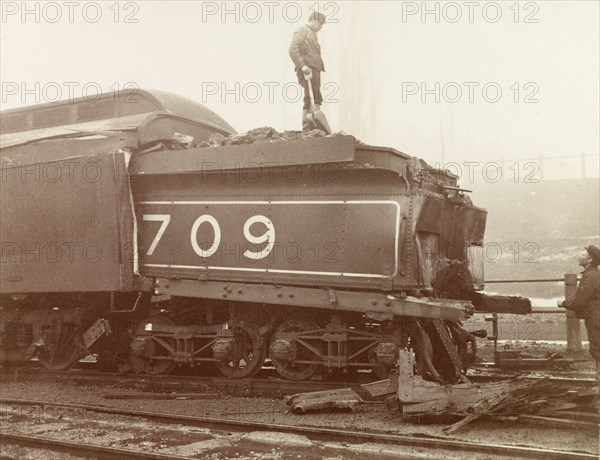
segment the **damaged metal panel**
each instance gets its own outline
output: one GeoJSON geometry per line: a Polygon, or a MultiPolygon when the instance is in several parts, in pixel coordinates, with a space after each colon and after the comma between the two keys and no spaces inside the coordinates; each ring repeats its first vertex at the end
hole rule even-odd
{"type": "MultiPolygon", "coordinates": [[[[59,182],[67,182],[74,183],[76,175],[81,176],[86,173],[82,168],[82,164],[79,159],[86,156],[95,156],[117,151],[127,144],[122,141],[125,136],[84,135],[80,137],[58,138],[48,139],[41,142],[29,143],[0,150],[0,168],[2,172],[3,182],[9,181],[11,176],[18,176],[18,180],[24,184],[42,181],[58,183],[59,182]],[[16,169],[28,165],[38,165],[22,169],[16,169]]],[[[87,172],[91,179],[95,178],[91,170],[87,172]]],[[[108,175],[111,171],[104,172],[108,175]]]]}

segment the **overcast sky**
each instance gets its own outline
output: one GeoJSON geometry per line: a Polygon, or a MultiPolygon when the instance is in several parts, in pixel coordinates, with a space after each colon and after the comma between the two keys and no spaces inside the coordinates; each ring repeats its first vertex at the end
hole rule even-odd
{"type": "MultiPolygon", "coordinates": [[[[319,34],[326,70],[322,78],[326,103],[322,106],[335,132],[342,130],[372,144],[391,146],[433,162],[491,161],[587,154],[588,175],[598,176],[599,116],[599,1],[487,2],[199,2],[30,2],[25,16],[22,2],[2,2],[1,51],[2,108],[10,108],[56,99],[56,89],[60,87],[62,99],[81,96],[84,85],[92,96],[100,89],[107,93],[130,82],[137,87],[165,90],[205,103],[241,132],[267,124],[279,130],[299,129],[301,108],[288,48],[293,31],[305,23],[312,9],[318,7],[329,19],[319,34]]],[[[556,177],[580,175],[580,158],[547,162],[556,177]]]]}

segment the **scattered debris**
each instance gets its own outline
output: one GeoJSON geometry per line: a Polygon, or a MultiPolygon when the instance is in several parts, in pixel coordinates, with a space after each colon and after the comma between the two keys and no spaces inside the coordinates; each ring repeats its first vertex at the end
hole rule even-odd
{"type": "Polygon", "coordinates": [[[385,395],[396,394],[398,387],[398,380],[397,382],[398,374],[393,372],[390,378],[383,380],[360,385],[361,387],[369,393],[371,397],[376,397],[385,395]]]}
{"type": "MultiPolygon", "coordinates": [[[[405,420],[419,422],[441,416],[463,417],[462,419],[444,429],[445,434],[453,433],[479,417],[495,415],[505,417],[516,417],[516,420],[541,422],[555,425],[572,427],[576,424],[546,416],[528,417],[532,414],[540,414],[544,409],[549,416],[550,406],[579,409],[592,407],[597,401],[597,396],[593,394],[580,396],[552,383],[547,379],[532,382],[521,379],[508,380],[494,383],[475,385],[468,382],[450,385],[443,385],[425,380],[420,376],[414,374],[415,359],[412,350],[400,350],[399,360],[397,392],[396,397],[388,399],[388,408],[399,408],[405,420]],[[389,404],[390,399],[395,400],[397,404],[389,404]]],[[[578,426],[590,426],[590,421],[581,421],[578,426]]]]}
{"type": "Polygon", "coordinates": [[[552,353],[546,358],[537,358],[533,355],[523,354],[521,351],[506,350],[502,351],[497,351],[495,355],[495,366],[502,368],[520,369],[529,368],[567,368],[576,363],[586,361],[581,359],[579,360],[570,359],[559,353],[552,353]]]}
{"type": "Polygon", "coordinates": [[[302,393],[286,397],[286,403],[291,407],[291,411],[296,414],[301,414],[310,411],[335,408],[336,409],[344,408],[351,409],[362,402],[362,398],[350,388],[344,388],[346,389],[321,391],[302,393]]]}
{"type": "MultiPolygon", "coordinates": [[[[458,421],[442,430],[446,434],[452,434],[480,417],[504,421],[525,422],[557,427],[565,427],[578,429],[597,428],[599,419],[597,410],[598,396],[595,392],[581,393],[567,389],[546,379],[533,381],[522,378],[509,379],[498,382],[475,385],[468,381],[455,384],[442,384],[424,379],[414,373],[416,363],[413,350],[400,350],[397,370],[393,370],[389,379],[364,384],[360,387],[372,398],[389,395],[385,402],[389,411],[399,411],[405,421],[418,423],[450,418],[458,421]],[[569,410],[572,415],[570,419],[560,418],[565,415],[569,410]]],[[[353,389],[345,389],[302,393],[286,397],[286,402],[295,414],[331,408],[353,408],[364,401],[353,389]]],[[[563,356],[553,356],[550,360],[563,360],[563,356]]]]}

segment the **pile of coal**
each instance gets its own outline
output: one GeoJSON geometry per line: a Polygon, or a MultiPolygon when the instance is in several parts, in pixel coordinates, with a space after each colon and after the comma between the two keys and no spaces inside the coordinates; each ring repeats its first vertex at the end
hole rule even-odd
{"type": "MultiPolygon", "coordinates": [[[[289,131],[279,132],[273,128],[267,126],[259,128],[253,129],[245,133],[239,134],[234,134],[227,136],[217,133],[214,134],[210,137],[208,142],[201,143],[198,147],[214,147],[230,145],[235,145],[259,143],[281,142],[304,139],[313,138],[326,137],[327,135],[324,131],[317,129],[309,131],[289,131]]],[[[341,135],[341,133],[332,135],[341,135]]]]}

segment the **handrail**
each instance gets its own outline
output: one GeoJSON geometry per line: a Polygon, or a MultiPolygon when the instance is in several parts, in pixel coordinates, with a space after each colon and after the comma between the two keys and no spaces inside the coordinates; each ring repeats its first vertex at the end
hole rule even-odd
{"type": "MultiPolygon", "coordinates": [[[[537,306],[532,306],[531,314],[548,314],[565,313],[566,319],[567,351],[581,351],[582,345],[580,331],[580,320],[573,311],[567,310],[559,307],[537,306]]],[[[501,280],[487,280],[484,284],[497,284],[504,283],[508,284],[517,283],[563,283],[564,287],[564,298],[568,300],[573,298],[581,277],[574,274],[565,274],[563,278],[541,279],[523,279],[501,280]]],[[[494,330],[494,337],[487,337],[494,340],[496,346],[498,335],[498,331],[497,327],[498,321],[498,314],[494,313],[492,317],[486,317],[486,321],[492,321],[494,330]]],[[[485,312],[479,312],[475,311],[475,313],[487,313],[485,312]]]]}

